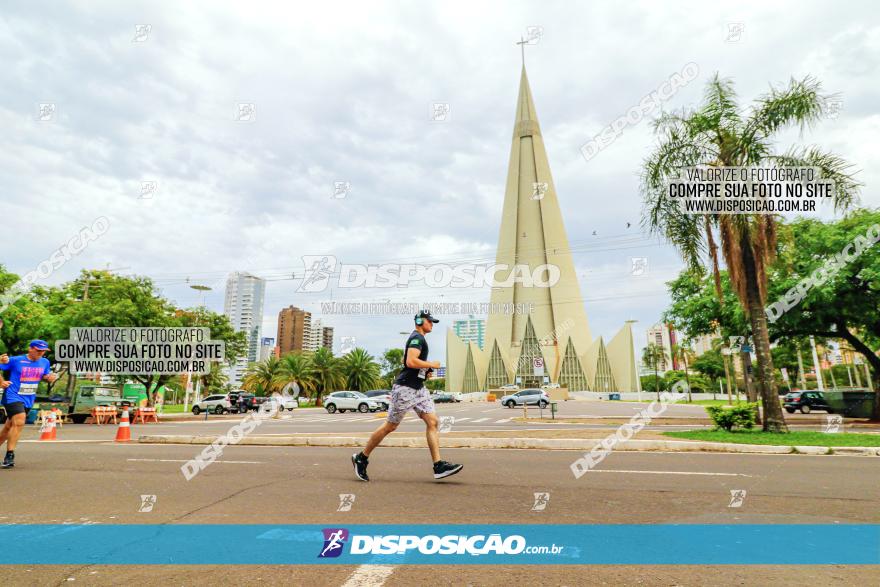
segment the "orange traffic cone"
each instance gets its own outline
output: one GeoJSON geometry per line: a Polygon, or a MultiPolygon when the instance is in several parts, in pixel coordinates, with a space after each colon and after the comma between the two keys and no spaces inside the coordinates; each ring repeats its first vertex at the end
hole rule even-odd
{"type": "Polygon", "coordinates": [[[117,442],[126,442],[131,440],[130,426],[128,410],[124,409],[117,432],[115,440],[117,442]]]}
{"type": "Polygon", "coordinates": [[[41,441],[49,441],[56,440],[57,436],[56,431],[55,418],[54,414],[51,413],[47,415],[46,420],[40,429],[41,435],[39,439],[41,441]]]}

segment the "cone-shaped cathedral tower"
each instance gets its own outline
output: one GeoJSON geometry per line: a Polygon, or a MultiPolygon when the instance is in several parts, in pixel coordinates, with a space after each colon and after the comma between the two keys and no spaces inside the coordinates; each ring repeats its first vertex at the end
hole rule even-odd
{"type": "Polygon", "coordinates": [[[532,313],[492,312],[488,315],[484,349],[459,339],[450,328],[447,332],[446,388],[451,392],[470,392],[492,390],[506,384],[517,383],[522,387],[537,387],[549,381],[573,391],[635,391],[637,374],[630,325],[626,324],[607,346],[602,338],[592,339],[529,83],[523,65],[516,111],[496,259],[496,264],[508,267],[495,275],[495,282],[512,284],[491,288],[492,308],[531,307],[532,313]],[[509,275],[528,265],[530,275],[555,278],[552,287],[543,287],[540,278],[534,283],[509,275]],[[535,358],[543,358],[544,375],[535,375],[535,358]]]}

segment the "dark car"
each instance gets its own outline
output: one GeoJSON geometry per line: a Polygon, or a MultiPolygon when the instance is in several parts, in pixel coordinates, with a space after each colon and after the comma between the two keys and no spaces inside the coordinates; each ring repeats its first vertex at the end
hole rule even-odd
{"type": "Polygon", "coordinates": [[[821,410],[830,413],[834,413],[828,405],[824,396],[820,391],[799,391],[786,394],[784,398],[784,408],[789,413],[793,413],[798,410],[805,414],[809,413],[813,410],[821,410]]]}
{"type": "Polygon", "coordinates": [[[430,395],[435,403],[453,403],[462,401],[452,393],[441,392],[437,392],[430,395]]]}

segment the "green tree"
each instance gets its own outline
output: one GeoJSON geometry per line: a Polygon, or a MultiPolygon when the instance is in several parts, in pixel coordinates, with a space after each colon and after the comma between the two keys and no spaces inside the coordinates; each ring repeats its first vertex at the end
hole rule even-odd
{"type": "Polygon", "coordinates": [[[344,379],[340,360],[334,357],[332,351],[324,347],[320,347],[310,357],[315,380],[316,389],[319,397],[325,394],[339,390],[343,384],[344,379]]]}
{"type": "Polygon", "coordinates": [[[382,382],[385,387],[390,389],[394,380],[401,371],[403,362],[403,349],[399,348],[392,348],[385,351],[382,357],[381,365],[382,373],[382,382]]]}
{"type": "Polygon", "coordinates": [[[643,364],[648,368],[654,370],[654,381],[657,398],[658,402],[660,398],[660,389],[659,366],[664,358],[664,352],[662,347],[654,343],[650,343],[643,349],[642,360],[643,364]]]}
{"type": "Polygon", "coordinates": [[[681,360],[684,367],[683,372],[688,388],[688,402],[692,402],[690,374],[689,373],[689,362],[694,358],[694,354],[686,342],[672,344],[671,354],[674,359],[681,360]]]}
{"type": "Polygon", "coordinates": [[[268,395],[282,388],[286,382],[282,382],[282,361],[275,357],[270,356],[264,361],[254,363],[248,366],[242,384],[242,388],[256,395],[268,395]]]}
{"type": "Polygon", "coordinates": [[[685,214],[666,194],[667,181],[678,177],[683,166],[750,166],[765,165],[818,167],[824,178],[835,181],[834,205],[836,210],[845,210],[855,199],[859,186],[849,171],[849,165],[839,157],[815,148],[794,148],[779,156],[773,153],[773,136],[794,123],[802,129],[821,119],[828,110],[828,97],[822,95],[819,83],[809,77],[799,81],[792,79],[788,87],[771,91],[757,100],[748,113],[742,113],[732,82],[716,75],[708,84],[703,104],[695,110],[662,115],[654,126],[660,142],[643,166],[644,222],[653,233],[661,234],[678,249],[690,268],[702,272],[706,256],[711,260],[718,298],[721,298],[718,246],[719,241],[734,291],[748,317],[754,339],[757,358],[757,381],[764,408],[763,430],[776,432],[787,431],[774,380],[769,336],[764,308],[767,284],[766,272],[776,253],[776,221],[773,216],[761,214],[718,214],[701,216],[685,214]]]}
{"type": "MultiPolygon", "coordinates": [[[[108,271],[96,270],[83,270],[78,278],[48,292],[45,302],[46,309],[50,312],[53,339],[69,339],[71,327],[167,327],[177,325],[176,308],[157,293],[151,280],[145,277],[115,275],[108,271]]],[[[148,404],[153,405],[155,396],[152,392],[176,376],[168,374],[131,375],[130,378],[144,385],[147,392],[148,404]]],[[[76,377],[71,376],[68,380],[68,393],[72,392],[76,377]]]]}
{"type": "Polygon", "coordinates": [[[380,379],[379,365],[369,353],[365,349],[359,348],[355,348],[342,358],[342,372],[348,389],[359,391],[367,391],[375,388],[380,379]]]}
{"type": "Polygon", "coordinates": [[[299,351],[295,351],[283,355],[280,359],[276,377],[277,389],[281,389],[288,385],[295,384],[305,395],[314,394],[317,406],[321,406],[321,399],[316,382],[316,375],[310,355],[299,351]]]}
{"type": "Polygon", "coordinates": [[[873,419],[880,420],[880,359],[875,352],[880,346],[880,248],[867,236],[880,221],[880,210],[856,210],[837,222],[824,222],[813,219],[800,219],[782,227],[780,231],[780,252],[778,262],[771,268],[768,295],[768,315],[774,320],[771,324],[771,338],[779,342],[801,342],[801,349],[808,349],[805,339],[809,336],[843,339],[866,359],[874,374],[872,387],[878,395],[873,419]],[[842,263],[820,284],[813,282],[799,301],[795,295],[796,305],[785,311],[786,298],[792,299],[789,291],[797,289],[799,282],[812,275],[840,253],[842,263]],[[857,248],[863,250],[854,258],[849,258],[857,248]]]}

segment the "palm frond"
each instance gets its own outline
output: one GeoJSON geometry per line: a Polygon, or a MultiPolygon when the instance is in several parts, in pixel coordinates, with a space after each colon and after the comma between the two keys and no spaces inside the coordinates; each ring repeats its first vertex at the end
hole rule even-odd
{"type": "Polygon", "coordinates": [[[810,75],[801,80],[791,79],[788,86],[784,88],[775,88],[771,86],[770,91],[756,101],[743,134],[749,137],[764,138],[791,124],[797,124],[802,131],[823,117],[828,111],[829,102],[834,96],[822,96],[820,82],[810,75]]]}
{"type": "Polygon", "coordinates": [[[780,166],[789,167],[815,167],[821,170],[822,178],[834,181],[835,187],[833,200],[834,210],[838,212],[846,211],[858,203],[859,199],[858,194],[863,184],[855,179],[856,171],[851,171],[855,166],[830,152],[823,152],[816,146],[798,148],[794,147],[782,155],[774,156],[768,156],[766,160],[773,162],[780,166]]]}

